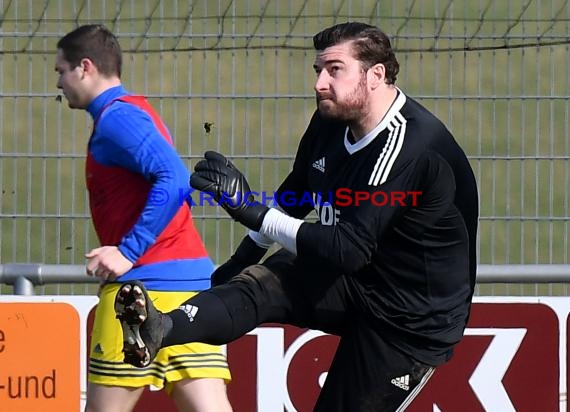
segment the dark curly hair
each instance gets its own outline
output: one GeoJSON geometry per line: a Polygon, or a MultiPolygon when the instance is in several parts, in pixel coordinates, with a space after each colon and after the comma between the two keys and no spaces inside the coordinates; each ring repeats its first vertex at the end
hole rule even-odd
{"type": "Polygon", "coordinates": [[[347,22],[332,26],[316,34],[313,38],[313,43],[315,50],[319,51],[346,41],[354,41],[353,49],[356,57],[361,63],[364,70],[368,69],[374,65],[380,63],[384,65],[386,70],[386,83],[391,84],[395,84],[399,68],[399,64],[392,49],[389,37],[377,27],[365,23],[357,22],[347,22]]]}

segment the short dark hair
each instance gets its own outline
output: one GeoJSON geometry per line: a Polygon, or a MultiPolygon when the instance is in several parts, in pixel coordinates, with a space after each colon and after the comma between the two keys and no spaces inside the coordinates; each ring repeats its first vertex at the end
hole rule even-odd
{"type": "Polygon", "coordinates": [[[115,35],[103,25],[99,24],[91,24],[81,26],[67,34],[58,41],[57,48],[62,50],[65,60],[70,63],[71,69],[79,65],[82,59],[88,58],[93,62],[101,74],[108,76],[116,75],[120,78],[122,67],[122,57],[120,45],[115,35]]]}
{"type": "Polygon", "coordinates": [[[395,84],[399,68],[399,64],[392,49],[389,37],[381,30],[374,26],[365,23],[357,22],[346,22],[329,27],[318,33],[313,38],[313,43],[315,50],[320,51],[346,41],[354,41],[354,48],[355,58],[361,62],[363,69],[367,70],[374,65],[380,63],[384,65],[386,69],[386,83],[391,84],[395,84]]]}

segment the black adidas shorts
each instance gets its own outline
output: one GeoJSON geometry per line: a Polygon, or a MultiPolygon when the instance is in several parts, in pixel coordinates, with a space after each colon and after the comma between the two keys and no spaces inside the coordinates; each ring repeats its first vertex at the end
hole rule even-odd
{"type": "Polygon", "coordinates": [[[248,268],[245,272],[260,272],[253,276],[262,282],[263,297],[258,296],[257,302],[265,301],[264,307],[271,308],[271,316],[265,317],[267,321],[284,323],[320,330],[341,336],[340,342],[314,410],[318,412],[385,412],[404,411],[434,372],[434,368],[421,363],[398,349],[398,342],[391,342],[361,314],[354,310],[344,277],[323,273],[323,268],[311,268],[306,265],[299,265],[289,252],[281,251],[266,260],[263,264],[248,268]]]}
{"type": "Polygon", "coordinates": [[[386,342],[380,334],[355,321],[354,327],[342,336],[340,343],[314,411],[321,412],[327,411],[384,412],[404,411],[410,404],[434,372],[434,368],[419,362],[395,348],[391,343],[386,342]]]}

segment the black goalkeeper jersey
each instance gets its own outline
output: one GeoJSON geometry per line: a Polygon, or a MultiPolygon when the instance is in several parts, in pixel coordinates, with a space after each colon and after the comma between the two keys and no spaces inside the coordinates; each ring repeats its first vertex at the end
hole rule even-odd
{"type": "Polygon", "coordinates": [[[476,236],[478,220],[478,196],[475,178],[465,154],[443,123],[417,102],[399,91],[397,98],[380,124],[364,138],[353,144],[347,124],[323,118],[316,111],[301,141],[292,170],[277,191],[277,202],[291,217],[304,218],[314,209],[318,215],[317,223],[302,223],[297,235],[297,259],[332,272],[331,276],[346,274],[350,296],[357,310],[368,315],[370,321],[395,340],[400,348],[419,360],[431,364],[438,364],[450,358],[453,345],[459,341],[466,325],[476,277],[476,236]]]}

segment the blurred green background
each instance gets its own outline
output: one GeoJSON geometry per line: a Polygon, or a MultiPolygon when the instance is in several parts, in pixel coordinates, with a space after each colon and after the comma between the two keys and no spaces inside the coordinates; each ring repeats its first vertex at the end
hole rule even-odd
{"type": "MultiPolygon", "coordinates": [[[[84,264],[84,252],[97,245],[89,219],[83,175],[85,149],[92,123],[87,115],[56,101],[55,44],[61,36],[83,23],[104,23],[118,35],[124,52],[123,82],[132,91],[147,95],[171,130],[180,154],[190,167],[205,150],[214,149],[225,153],[242,169],[255,189],[273,191],[289,170],[297,145],[314,109],[312,36],[323,28],[339,22],[358,20],[377,25],[390,35],[402,68],[396,84],[431,110],[446,123],[466,151],[477,176],[481,200],[479,264],[527,263],[569,263],[568,253],[570,120],[569,83],[570,4],[562,0],[453,1],[449,0],[398,1],[222,0],[215,1],[135,0],[116,1],[46,0],[42,1],[0,1],[0,183],[0,263],[84,264]],[[205,123],[213,124],[208,132],[205,123]]],[[[197,225],[216,264],[224,262],[246,231],[215,207],[196,207],[193,211],[197,225]]],[[[519,293],[494,285],[489,293],[519,293]]],[[[71,294],[92,290],[69,286],[71,294]]],[[[566,293],[547,285],[547,293],[566,293]]]]}

